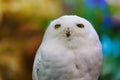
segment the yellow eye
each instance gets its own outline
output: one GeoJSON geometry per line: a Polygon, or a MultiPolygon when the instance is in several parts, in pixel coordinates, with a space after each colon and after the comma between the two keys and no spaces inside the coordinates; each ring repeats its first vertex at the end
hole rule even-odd
{"type": "Polygon", "coordinates": [[[84,28],[84,25],[82,24],[77,24],[77,27],[82,28],[84,28]]]}
{"type": "Polygon", "coordinates": [[[53,27],[56,29],[60,28],[61,26],[61,24],[57,24],[53,27]]]}

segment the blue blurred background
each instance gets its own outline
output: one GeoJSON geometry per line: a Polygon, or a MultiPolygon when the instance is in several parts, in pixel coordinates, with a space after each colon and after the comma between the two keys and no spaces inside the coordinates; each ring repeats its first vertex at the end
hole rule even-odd
{"type": "Polygon", "coordinates": [[[32,80],[31,73],[32,75],[32,67],[35,54],[37,49],[41,42],[44,33],[46,28],[50,21],[63,15],[69,14],[76,15],[83,17],[90,21],[93,25],[97,32],[100,38],[103,48],[103,64],[100,77],[99,80],[120,80],[120,0],[0,0],[0,80],[32,80]]]}

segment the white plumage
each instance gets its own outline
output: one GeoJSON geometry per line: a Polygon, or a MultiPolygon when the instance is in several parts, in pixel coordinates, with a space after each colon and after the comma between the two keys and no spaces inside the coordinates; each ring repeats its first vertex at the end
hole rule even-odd
{"type": "Polygon", "coordinates": [[[102,55],[101,44],[99,40],[98,36],[92,25],[85,19],[74,15],[65,15],[53,21],[48,27],[46,31],[42,42],[41,45],[38,50],[36,55],[33,67],[33,80],[97,80],[99,76],[102,62],[102,55]]]}

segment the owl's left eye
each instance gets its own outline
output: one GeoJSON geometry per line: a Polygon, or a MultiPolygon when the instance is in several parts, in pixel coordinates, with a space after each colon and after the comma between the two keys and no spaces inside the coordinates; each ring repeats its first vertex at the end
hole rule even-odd
{"type": "Polygon", "coordinates": [[[80,28],[84,28],[84,24],[76,24],[76,26],[80,28]]]}
{"type": "Polygon", "coordinates": [[[60,28],[61,26],[61,24],[57,24],[53,27],[56,29],[60,28]]]}

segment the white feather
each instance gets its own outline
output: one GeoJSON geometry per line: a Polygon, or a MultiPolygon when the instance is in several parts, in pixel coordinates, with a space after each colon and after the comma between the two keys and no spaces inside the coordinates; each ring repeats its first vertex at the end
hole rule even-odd
{"type": "Polygon", "coordinates": [[[102,63],[102,55],[101,44],[99,40],[98,36],[92,25],[85,19],[77,16],[71,15],[65,15],[53,21],[48,27],[48,28],[45,33],[42,43],[37,52],[34,63],[33,68],[33,80],[97,80],[99,76],[102,63]],[[84,27],[82,28],[78,27],[77,24],[83,24],[84,27]],[[69,37],[68,35],[67,37],[66,33],[68,30],[70,33],[69,37]],[[55,29],[55,25],[57,24],[61,25],[55,29]],[[69,31],[68,29],[69,27],[69,31]]]}

